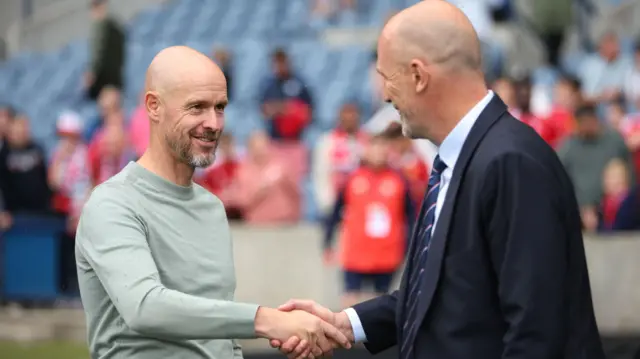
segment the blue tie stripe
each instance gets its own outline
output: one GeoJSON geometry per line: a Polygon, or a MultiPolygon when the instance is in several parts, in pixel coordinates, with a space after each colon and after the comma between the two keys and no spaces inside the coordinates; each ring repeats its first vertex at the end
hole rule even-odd
{"type": "Polygon", "coordinates": [[[424,204],[426,209],[419,223],[421,227],[417,233],[416,239],[421,241],[414,246],[414,253],[410,256],[412,264],[412,268],[407,285],[409,287],[405,299],[404,322],[402,331],[403,341],[400,350],[400,359],[409,359],[413,348],[412,341],[418,325],[416,316],[414,312],[417,307],[418,300],[421,294],[420,285],[425,270],[426,260],[435,221],[435,215],[438,195],[440,190],[441,174],[446,168],[446,164],[441,160],[439,156],[436,156],[430,176],[429,180],[428,189],[425,195],[424,204]]]}

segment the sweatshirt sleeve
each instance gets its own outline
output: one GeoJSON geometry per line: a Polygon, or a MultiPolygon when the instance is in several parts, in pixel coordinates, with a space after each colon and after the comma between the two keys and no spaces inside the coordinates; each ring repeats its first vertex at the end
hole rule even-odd
{"type": "Polygon", "coordinates": [[[128,196],[125,187],[103,185],[95,190],[85,207],[81,216],[76,241],[77,250],[95,273],[125,323],[134,331],[147,336],[166,339],[213,339],[256,338],[254,323],[258,305],[198,297],[167,288],[163,285],[147,242],[146,225],[136,213],[135,200],[128,196]]]}

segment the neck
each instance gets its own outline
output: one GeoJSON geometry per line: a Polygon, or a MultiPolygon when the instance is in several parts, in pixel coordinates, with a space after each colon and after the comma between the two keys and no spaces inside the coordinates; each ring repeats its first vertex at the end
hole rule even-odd
{"type": "Polygon", "coordinates": [[[434,129],[438,132],[433,133],[430,139],[433,143],[439,146],[458,123],[467,113],[487,95],[488,89],[483,81],[479,81],[476,79],[466,79],[448,79],[443,87],[445,91],[439,91],[433,98],[434,110],[433,112],[436,118],[440,119],[441,125],[439,129],[434,129]]]}
{"type": "Polygon", "coordinates": [[[138,161],[141,166],[161,177],[180,186],[187,186],[191,185],[194,172],[194,168],[191,166],[178,161],[175,158],[170,152],[170,150],[162,147],[157,144],[157,141],[152,140],[148,148],[138,161]]]}

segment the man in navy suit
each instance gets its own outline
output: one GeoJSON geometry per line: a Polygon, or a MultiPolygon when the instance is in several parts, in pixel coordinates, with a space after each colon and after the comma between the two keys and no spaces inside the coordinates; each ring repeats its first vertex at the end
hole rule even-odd
{"type": "MultiPolygon", "coordinates": [[[[354,342],[362,342],[373,354],[397,346],[400,359],[516,359],[604,359],[594,315],[577,203],[570,180],[553,150],[531,128],[512,117],[499,97],[487,90],[483,76],[478,38],[468,20],[458,9],[444,1],[424,1],[401,12],[387,23],[378,42],[378,70],[385,82],[385,95],[401,114],[404,135],[419,139],[427,139],[439,146],[418,222],[411,238],[406,267],[399,290],[335,313],[313,302],[294,300],[282,306],[282,310],[304,309],[341,328],[354,342]]],[[[285,343],[271,342],[291,357],[305,356],[305,344],[293,337],[285,343]]]]}

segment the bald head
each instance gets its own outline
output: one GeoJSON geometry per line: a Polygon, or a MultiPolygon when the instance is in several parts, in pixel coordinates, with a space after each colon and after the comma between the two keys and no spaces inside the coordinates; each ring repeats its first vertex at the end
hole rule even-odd
{"type": "Polygon", "coordinates": [[[227,104],[227,87],[224,75],[220,69],[210,58],[195,50],[182,46],[168,47],[158,53],[150,64],[146,74],[144,102],[151,124],[151,135],[150,150],[163,146],[168,147],[169,151],[160,148],[157,153],[172,153],[175,160],[193,167],[207,166],[212,163],[219,138],[224,126],[224,110],[227,104]]]}
{"type": "Polygon", "coordinates": [[[195,50],[185,46],[173,46],[162,50],[153,59],[147,70],[145,84],[145,92],[152,91],[163,93],[182,87],[197,78],[206,78],[208,77],[224,81],[224,75],[220,68],[207,56],[195,50]]]}
{"type": "Polygon", "coordinates": [[[459,70],[482,71],[480,42],[476,33],[468,18],[457,7],[443,0],[424,0],[402,11],[390,19],[384,28],[380,40],[382,42],[386,42],[397,61],[406,62],[416,58],[421,58],[429,64],[437,64],[459,70]]]}

